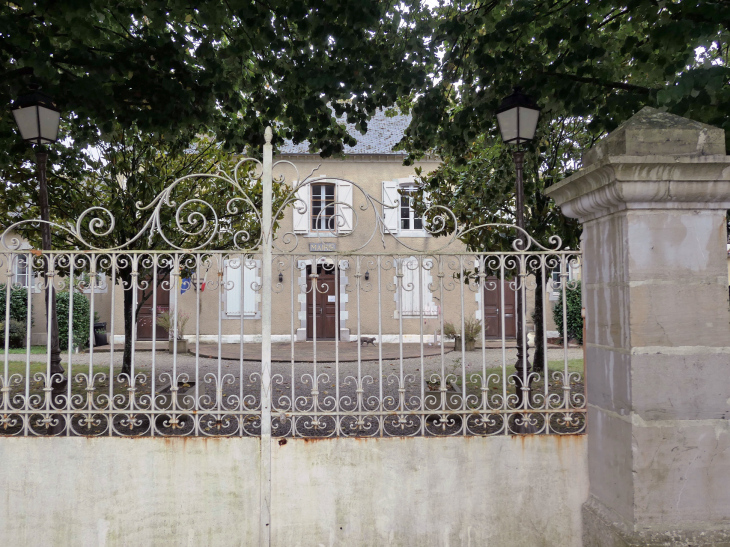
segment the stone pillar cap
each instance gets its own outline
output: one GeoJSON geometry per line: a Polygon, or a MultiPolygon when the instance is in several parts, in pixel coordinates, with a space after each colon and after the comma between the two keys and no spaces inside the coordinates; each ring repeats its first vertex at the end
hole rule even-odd
{"type": "Polygon", "coordinates": [[[696,156],[725,155],[725,130],[645,106],[640,111],[583,154],[583,166],[587,167],[611,156],[696,156]]]}
{"type": "Polygon", "coordinates": [[[730,156],[725,156],[725,134],[724,130],[649,107],[645,107],[583,155],[583,168],[546,191],[566,216],[577,218],[582,222],[627,209],[730,209],[730,156]]]}

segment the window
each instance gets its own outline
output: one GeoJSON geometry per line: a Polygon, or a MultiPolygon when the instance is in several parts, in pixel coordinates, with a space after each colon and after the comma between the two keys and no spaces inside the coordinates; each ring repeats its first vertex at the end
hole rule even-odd
{"type": "Polygon", "coordinates": [[[402,313],[404,317],[420,317],[423,308],[423,316],[438,316],[438,309],[433,300],[429,286],[432,282],[431,270],[434,262],[430,259],[423,260],[423,266],[419,267],[419,261],[414,257],[402,261],[402,286],[396,293],[395,297],[397,302],[400,293],[402,301],[398,308],[402,313]]]}
{"type": "Polygon", "coordinates": [[[16,259],[15,263],[13,283],[18,286],[23,287],[28,287],[29,285],[30,274],[28,270],[28,261],[27,256],[21,255],[16,255],[16,259]]]}
{"type": "Polygon", "coordinates": [[[322,184],[312,184],[311,209],[311,222],[310,226],[312,231],[322,231],[324,230],[333,231],[337,228],[335,217],[335,184],[326,183],[322,184]]]}
{"type": "Polygon", "coordinates": [[[412,195],[415,191],[415,188],[411,186],[401,187],[400,208],[400,230],[423,230],[423,219],[420,217],[415,215],[413,208],[413,199],[412,195]]]}
{"type": "Polygon", "coordinates": [[[413,177],[383,182],[383,223],[388,233],[402,237],[428,237],[429,233],[425,229],[423,218],[416,215],[413,209],[413,203],[414,199],[412,195],[416,190],[413,177]]]}
{"type": "Polygon", "coordinates": [[[310,184],[301,184],[296,187],[296,201],[293,205],[292,210],[293,232],[299,234],[307,234],[319,237],[326,237],[328,232],[340,234],[352,232],[353,226],[353,185],[348,181],[337,179],[327,180],[323,175],[310,184]]]}
{"type": "MultiPolygon", "coordinates": [[[[559,266],[552,271],[550,279],[549,298],[550,301],[557,301],[560,297],[560,292],[562,287],[561,270],[561,266],[559,266]]],[[[577,277],[572,265],[568,262],[568,281],[574,281],[577,277]]]]}
{"type": "MultiPolygon", "coordinates": [[[[94,294],[102,293],[106,293],[107,289],[106,274],[97,272],[95,276],[94,294]]],[[[82,290],[83,293],[87,294],[91,293],[91,284],[92,280],[89,273],[83,273],[79,280],[81,284],[82,290]]]]}
{"type": "Polygon", "coordinates": [[[225,262],[225,269],[226,287],[225,291],[226,305],[226,315],[240,317],[242,308],[244,317],[255,317],[257,313],[257,304],[260,298],[258,290],[261,280],[259,275],[260,261],[248,259],[244,259],[242,268],[240,259],[232,259],[225,262]]]}

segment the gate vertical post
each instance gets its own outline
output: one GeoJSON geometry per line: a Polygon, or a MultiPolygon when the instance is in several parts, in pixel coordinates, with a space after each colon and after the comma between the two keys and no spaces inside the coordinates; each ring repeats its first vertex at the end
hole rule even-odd
{"type": "Polygon", "coordinates": [[[262,252],[262,295],[261,330],[262,334],[261,411],[260,521],[260,547],[270,546],[271,463],[271,364],[272,294],[272,247],[273,243],[272,200],[273,193],[272,162],[272,129],[268,126],[265,131],[265,141],[263,153],[263,164],[262,183],[263,187],[262,220],[263,247],[262,252]]]}
{"type": "Polygon", "coordinates": [[[547,191],[567,216],[579,219],[583,226],[582,291],[586,317],[585,349],[587,373],[589,498],[583,506],[583,547],[668,546],[730,546],[730,319],[728,287],[726,211],[730,208],[730,156],[725,155],[725,131],[646,107],[585,154],[582,169],[547,191]]]}

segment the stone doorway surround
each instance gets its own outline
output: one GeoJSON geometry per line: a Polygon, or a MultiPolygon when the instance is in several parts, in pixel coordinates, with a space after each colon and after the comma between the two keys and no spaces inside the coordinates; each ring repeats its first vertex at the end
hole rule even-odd
{"type": "MultiPolygon", "coordinates": [[[[312,266],[313,259],[297,260],[297,268],[299,271],[299,275],[296,281],[299,287],[298,297],[299,309],[298,314],[299,326],[296,331],[296,342],[307,342],[307,322],[309,319],[307,316],[307,268],[312,266]]],[[[338,302],[339,308],[338,312],[339,334],[341,341],[350,341],[350,330],[346,325],[348,317],[347,307],[349,296],[346,290],[348,282],[349,260],[339,260],[338,268],[339,272],[338,302]]],[[[332,258],[322,257],[317,259],[317,265],[330,264],[334,263],[332,258]]]]}

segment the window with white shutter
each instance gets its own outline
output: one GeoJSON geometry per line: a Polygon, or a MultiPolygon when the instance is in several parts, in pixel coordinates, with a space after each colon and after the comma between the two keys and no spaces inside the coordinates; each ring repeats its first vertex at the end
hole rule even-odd
{"type": "Polygon", "coordinates": [[[423,266],[419,266],[419,261],[414,257],[402,261],[402,288],[397,291],[395,297],[397,302],[400,294],[402,301],[398,308],[404,317],[419,317],[423,309],[423,316],[438,316],[438,309],[433,300],[430,286],[432,280],[431,269],[434,262],[430,259],[424,259],[423,266]]]}
{"type": "Polygon", "coordinates": [[[414,182],[414,176],[390,181],[382,182],[383,194],[383,216],[385,227],[389,233],[403,237],[429,237],[429,233],[424,228],[424,219],[414,213],[413,206],[413,198],[409,195],[417,191],[414,182]]]}
{"type": "Polygon", "coordinates": [[[225,274],[226,288],[225,292],[226,306],[226,315],[240,317],[242,309],[244,317],[254,317],[257,312],[257,304],[260,297],[257,290],[261,282],[259,271],[261,265],[259,260],[244,259],[242,268],[240,259],[232,259],[225,262],[225,274]]]}

